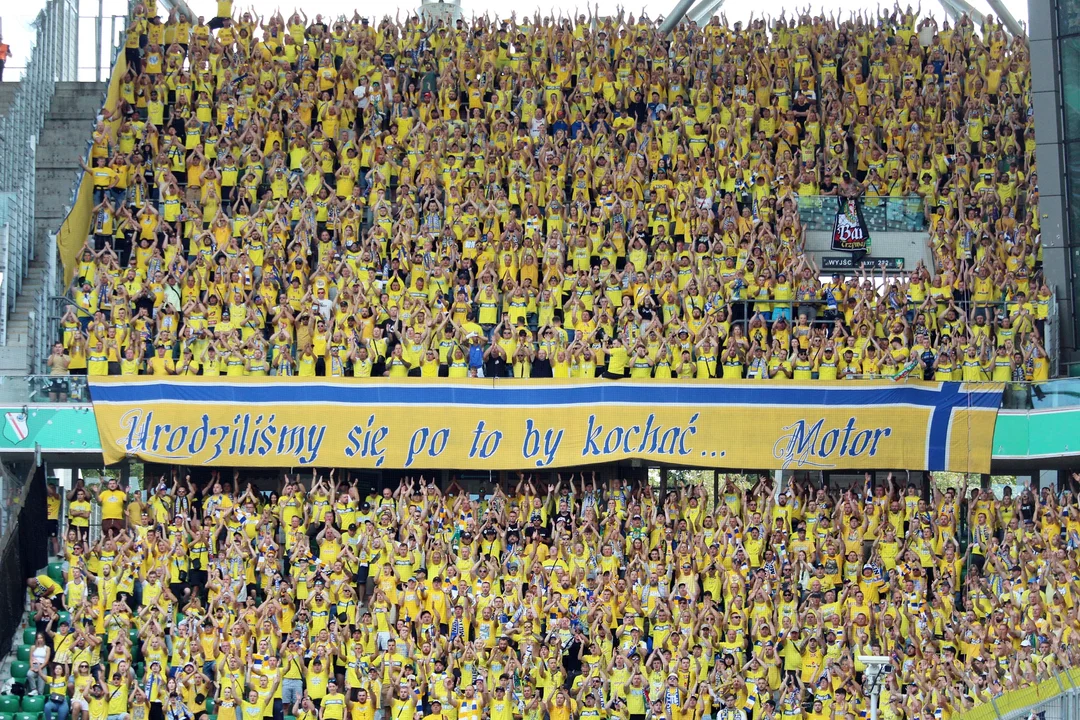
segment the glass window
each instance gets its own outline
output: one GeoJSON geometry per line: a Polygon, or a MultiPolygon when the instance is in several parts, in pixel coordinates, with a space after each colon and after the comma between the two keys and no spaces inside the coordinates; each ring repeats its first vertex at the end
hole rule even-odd
{"type": "Polygon", "coordinates": [[[1067,35],[1075,33],[1080,33],[1080,0],[1062,0],[1057,3],[1058,22],[1060,35],[1067,35]]]}
{"type": "Polygon", "coordinates": [[[1062,100],[1064,107],[1064,126],[1065,137],[1071,140],[1080,139],[1080,36],[1060,39],[1060,58],[1062,78],[1062,100]]]}
{"type": "MultiPolygon", "coordinates": [[[[1068,230],[1072,267],[1080,267],[1080,141],[1074,141],[1065,144],[1065,176],[1066,186],[1064,190],[1066,199],[1068,230]]],[[[1076,332],[1080,337],[1080,274],[1072,279],[1073,291],[1071,295],[1075,306],[1073,316],[1076,332]]]]}
{"type": "Polygon", "coordinates": [[[1069,220],[1070,245],[1080,247],[1080,141],[1073,141],[1065,145],[1065,160],[1066,164],[1065,173],[1066,186],[1065,190],[1069,220]]]}

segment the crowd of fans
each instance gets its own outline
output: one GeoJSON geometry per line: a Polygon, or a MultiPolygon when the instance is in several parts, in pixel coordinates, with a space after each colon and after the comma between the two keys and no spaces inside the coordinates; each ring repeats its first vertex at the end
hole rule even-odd
{"type": "Polygon", "coordinates": [[[837,491],[796,480],[782,492],[763,476],[749,490],[723,475],[714,500],[702,485],[667,492],[583,473],[552,477],[549,485],[525,474],[477,495],[409,476],[384,491],[361,492],[355,479],[330,474],[285,478],[277,493],[214,474],[203,488],[175,474],[151,485],[145,497],[109,481],[101,487],[77,483],[65,501],[51,489],[50,513],[66,513],[64,584],[44,575],[29,580],[38,631],[29,678],[50,692],[50,707],[81,720],[125,719],[312,720],[615,720],[856,720],[867,712],[862,655],[890,656],[879,709],[884,720],[948,719],[1012,689],[1031,685],[1080,660],[1078,597],[1080,506],[1071,492],[949,489],[923,496],[915,485],[867,477],[864,487],[837,491]],[[90,527],[92,504],[100,505],[100,534],[90,527]]]}
{"type": "Polygon", "coordinates": [[[408,20],[239,14],[226,2],[209,25],[173,14],[164,22],[140,4],[129,29],[120,103],[94,134],[88,169],[94,179],[95,221],[78,264],[58,348],[48,364],[53,373],[187,375],[846,378],[919,372],[930,379],[1045,380],[1050,370],[1042,340],[1052,294],[1042,277],[1027,41],[1007,34],[991,15],[980,29],[966,18],[952,26],[901,7],[842,18],[807,12],[731,25],[717,16],[702,27],[685,22],[666,39],[646,15],[480,18],[447,26],[408,20]],[[864,204],[917,196],[925,203],[929,263],[890,276],[859,273],[825,279],[806,249],[799,199],[819,195],[860,198],[864,204]]]}

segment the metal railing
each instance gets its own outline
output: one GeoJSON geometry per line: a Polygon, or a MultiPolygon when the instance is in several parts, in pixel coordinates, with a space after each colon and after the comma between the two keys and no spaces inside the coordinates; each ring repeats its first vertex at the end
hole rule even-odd
{"type": "Polygon", "coordinates": [[[44,363],[49,353],[53,334],[50,324],[50,300],[57,292],[58,265],[55,232],[49,232],[49,247],[45,253],[45,265],[42,271],[42,284],[34,299],[33,310],[29,318],[29,369],[33,371],[44,368],[44,363]]]}
{"type": "MultiPolygon", "coordinates": [[[[878,197],[862,196],[861,203],[864,219],[870,232],[924,232],[929,227],[925,216],[923,199],[916,195],[900,197],[878,197]]],[[[832,232],[838,201],[837,196],[818,196],[798,196],[799,219],[808,231],[832,232]]]]}
{"type": "Polygon", "coordinates": [[[0,191],[5,209],[2,255],[3,264],[2,297],[0,311],[3,327],[0,331],[0,345],[7,343],[7,315],[11,310],[27,276],[30,262],[36,255],[34,222],[36,193],[35,174],[36,145],[48,113],[57,82],[76,79],[77,70],[78,6],[70,0],[48,0],[35,21],[36,35],[34,50],[9,111],[0,121],[0,191]]]}
{"type": "Polygon", "coordinates": [[[40,374],[32,375],[0,375],[0,406],[17,406],[32,403],[47,403],[86,404],[90,402],[87,377],[74,375],[60,376],[40,374]]]}
{"type": "Polygon", "coordinates": [[[1009,410],[1042,410],[1080,407],[1080,378],[1066,377],[1040,383],[1034,382],[1010,383],[1006,386],[1002,401],[1002,408],[1009,410]]]}
{"type": "Polygon", "coordinates": [[[1077,686],[1077,670],[1070,669],[1057,672],[1033,684],[1001,694],[982,704],[953,716],[956,720],[1080,720],[1080,690],[1077,686]]]}

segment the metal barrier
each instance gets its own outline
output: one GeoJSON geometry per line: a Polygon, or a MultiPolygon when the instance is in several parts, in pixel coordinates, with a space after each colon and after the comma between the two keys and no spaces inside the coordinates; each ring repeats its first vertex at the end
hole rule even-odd
{"type": "MultiPolygon", "coordinates": [[[[1035,684],[1008,691],[994,697],[990,701],[953,715],[954,720],[1080,720],[1080,689],[1077,685],[1077,669],[1068,669],[1056,672],[1047,677],[1037,680],[1035,684]]],[[[1067,659],[1058,657],[1059,662],[1067,659]]]]}
{"type": "MultiPolygon", "coordinates": [[[[861,203],[864,219],[870,232],[923,232],[927,230],[928,224],[925,216],[923,199],[916,195],[900,197],[876,197],[862,196],[861,203]]],[[[798,196],[798,206],[800,222],[810,231],[832,232],[838,200],[836,196],[822,196],[798,196]]]]}
{"type": "Polygon", "coordinates": [[[78,14],[77,5],[69,0],[49,0],[35,21],[36,35],[34,51],[9,111],[0,121],[0,190],[5,208],[2,256],[3,262],[2,299],[0,303],[0,320],[4,321],[0,334],[0,344],[7,344],[7,317],[27,277],[30,262],[36,255],[34,224],[36,189],[36,146],[58,81],[74,80],[77,73],[77,50],[78,14]]]}
{"type": "Polygon", "coordinates": [[[85,404],[90,400],[86,376],[57,376],[41,374],[32,375],[0,375],[0,405],[22,405],[30,403],[52,403],[85,404]],[[66,387],[66,392],[61,392],[61,387],[66,387]]]}
{"type": "Polygon", "coordinates": [[[11,646],[14,632],[22,621],[27,597],[26,580],[48,563],[48,533],[43,530],[47,526],[45,472],[43,467],[32,465],[19,484],[15,475],[5,470],[3,477],[12,481],[12,488],[4,490],[5,507],[9,500],[11,509],[5,514],[3,534],[0,538],[0,657],[7,654],[11,646]]]}
{"type": "Polygon", "coordinates": [[[1080,378],[1066,377],[1043,383],[1010,383],[1006,386],[1002,401],[1002,408],[1008,410],[1038,410],[1072,408],[1080,407],[1080,378]]]}

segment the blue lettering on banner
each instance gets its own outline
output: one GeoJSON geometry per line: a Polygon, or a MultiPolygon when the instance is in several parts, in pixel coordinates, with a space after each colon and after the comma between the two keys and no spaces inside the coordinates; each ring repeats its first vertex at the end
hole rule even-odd
{"type": "Polygon", "coordinates": [[[656,422],[656,415],[650,412],[643,427],[636,425],[627,427],[619,425],[607,426],[597,422],[595,414],[589,416],[585,442],[581,456],[603,456],[617,454],[647,453],[660,455],[683,456],[691,454],[692,448],[688,446],[688,437],[697,433],[696,423],[700,417],[700,413],[693,413],[685,427],[675,426],[665,428],[656,422]]]}
{"type": "Polygon", "coordinates": [[[137,454],[161,460],[182,461],[197,457],[209,448],[213,454],[203,462],[212,462],[224,454],[230,457],[275,454],[294,457],[299,465],[307,465],[316,461],[328,428],[324,425],[278,425],[274,414],[239,413],[227,424],[211,425],[209,414],[203,414],[200,423],[194,427],[155,422],[153,410],[133,409],[121,417],[121,426],[125,432],[118,442],[127,454],[137,454]]]}
{"type": "Polygon", "coordinates": [[[354,425],[347,435],[348,445],[344,451],[347,457],[359,457],[363,458],[370,457],[376,458],[375,467],[381,467],[385,460],[385,448],[380,445],[389,433],[389,428],[385,426],[374,426],[377,417],[373,414],[368,419],[366,426],[354,425]]]}
{"type": "Polygon", "coordinates": [[[836,466],[828,460],[834,457],[872,457],[877,454],[881,440],[892,435],[892,427],[856,429],[854,417],[848,419],[844,427],[824,429],[824,418],[810,425],[808,420],[800,420],[783,428],[784,434],[774,443],[773,454],[775,458],[783,461],[783,467],[831,468],[836,466]]]}
{"type": "Polygon", "coordinates": [[[415,431],[410,439],[405,464],[406,468],[411,467],[417,455],[425,452],[430,458],[437,458],[445,449],[450,437],[450,428],[443,428],[432,432],[428,427],[422,427],[415,431]]]}
{"type": "Polygon", "coordinates": [[[542,434],[530,417],[526,422],[525,436],[522,449],[523,459],[530,460],[539,456],[535,461],[536,467],[544,467],[549,465],[553,462],[564,435],[564,430],[549,429],[542,434]]]}
{"type": "Polygon", "coordinates": [[[504,434],[498,430],[485,432],[485,421],[481,420],[478,423],[476,428],[473,433],[473,439],[469,453],[469,458],[479,457],[481,459],[489,459],[497,450],[504,434]]]}

